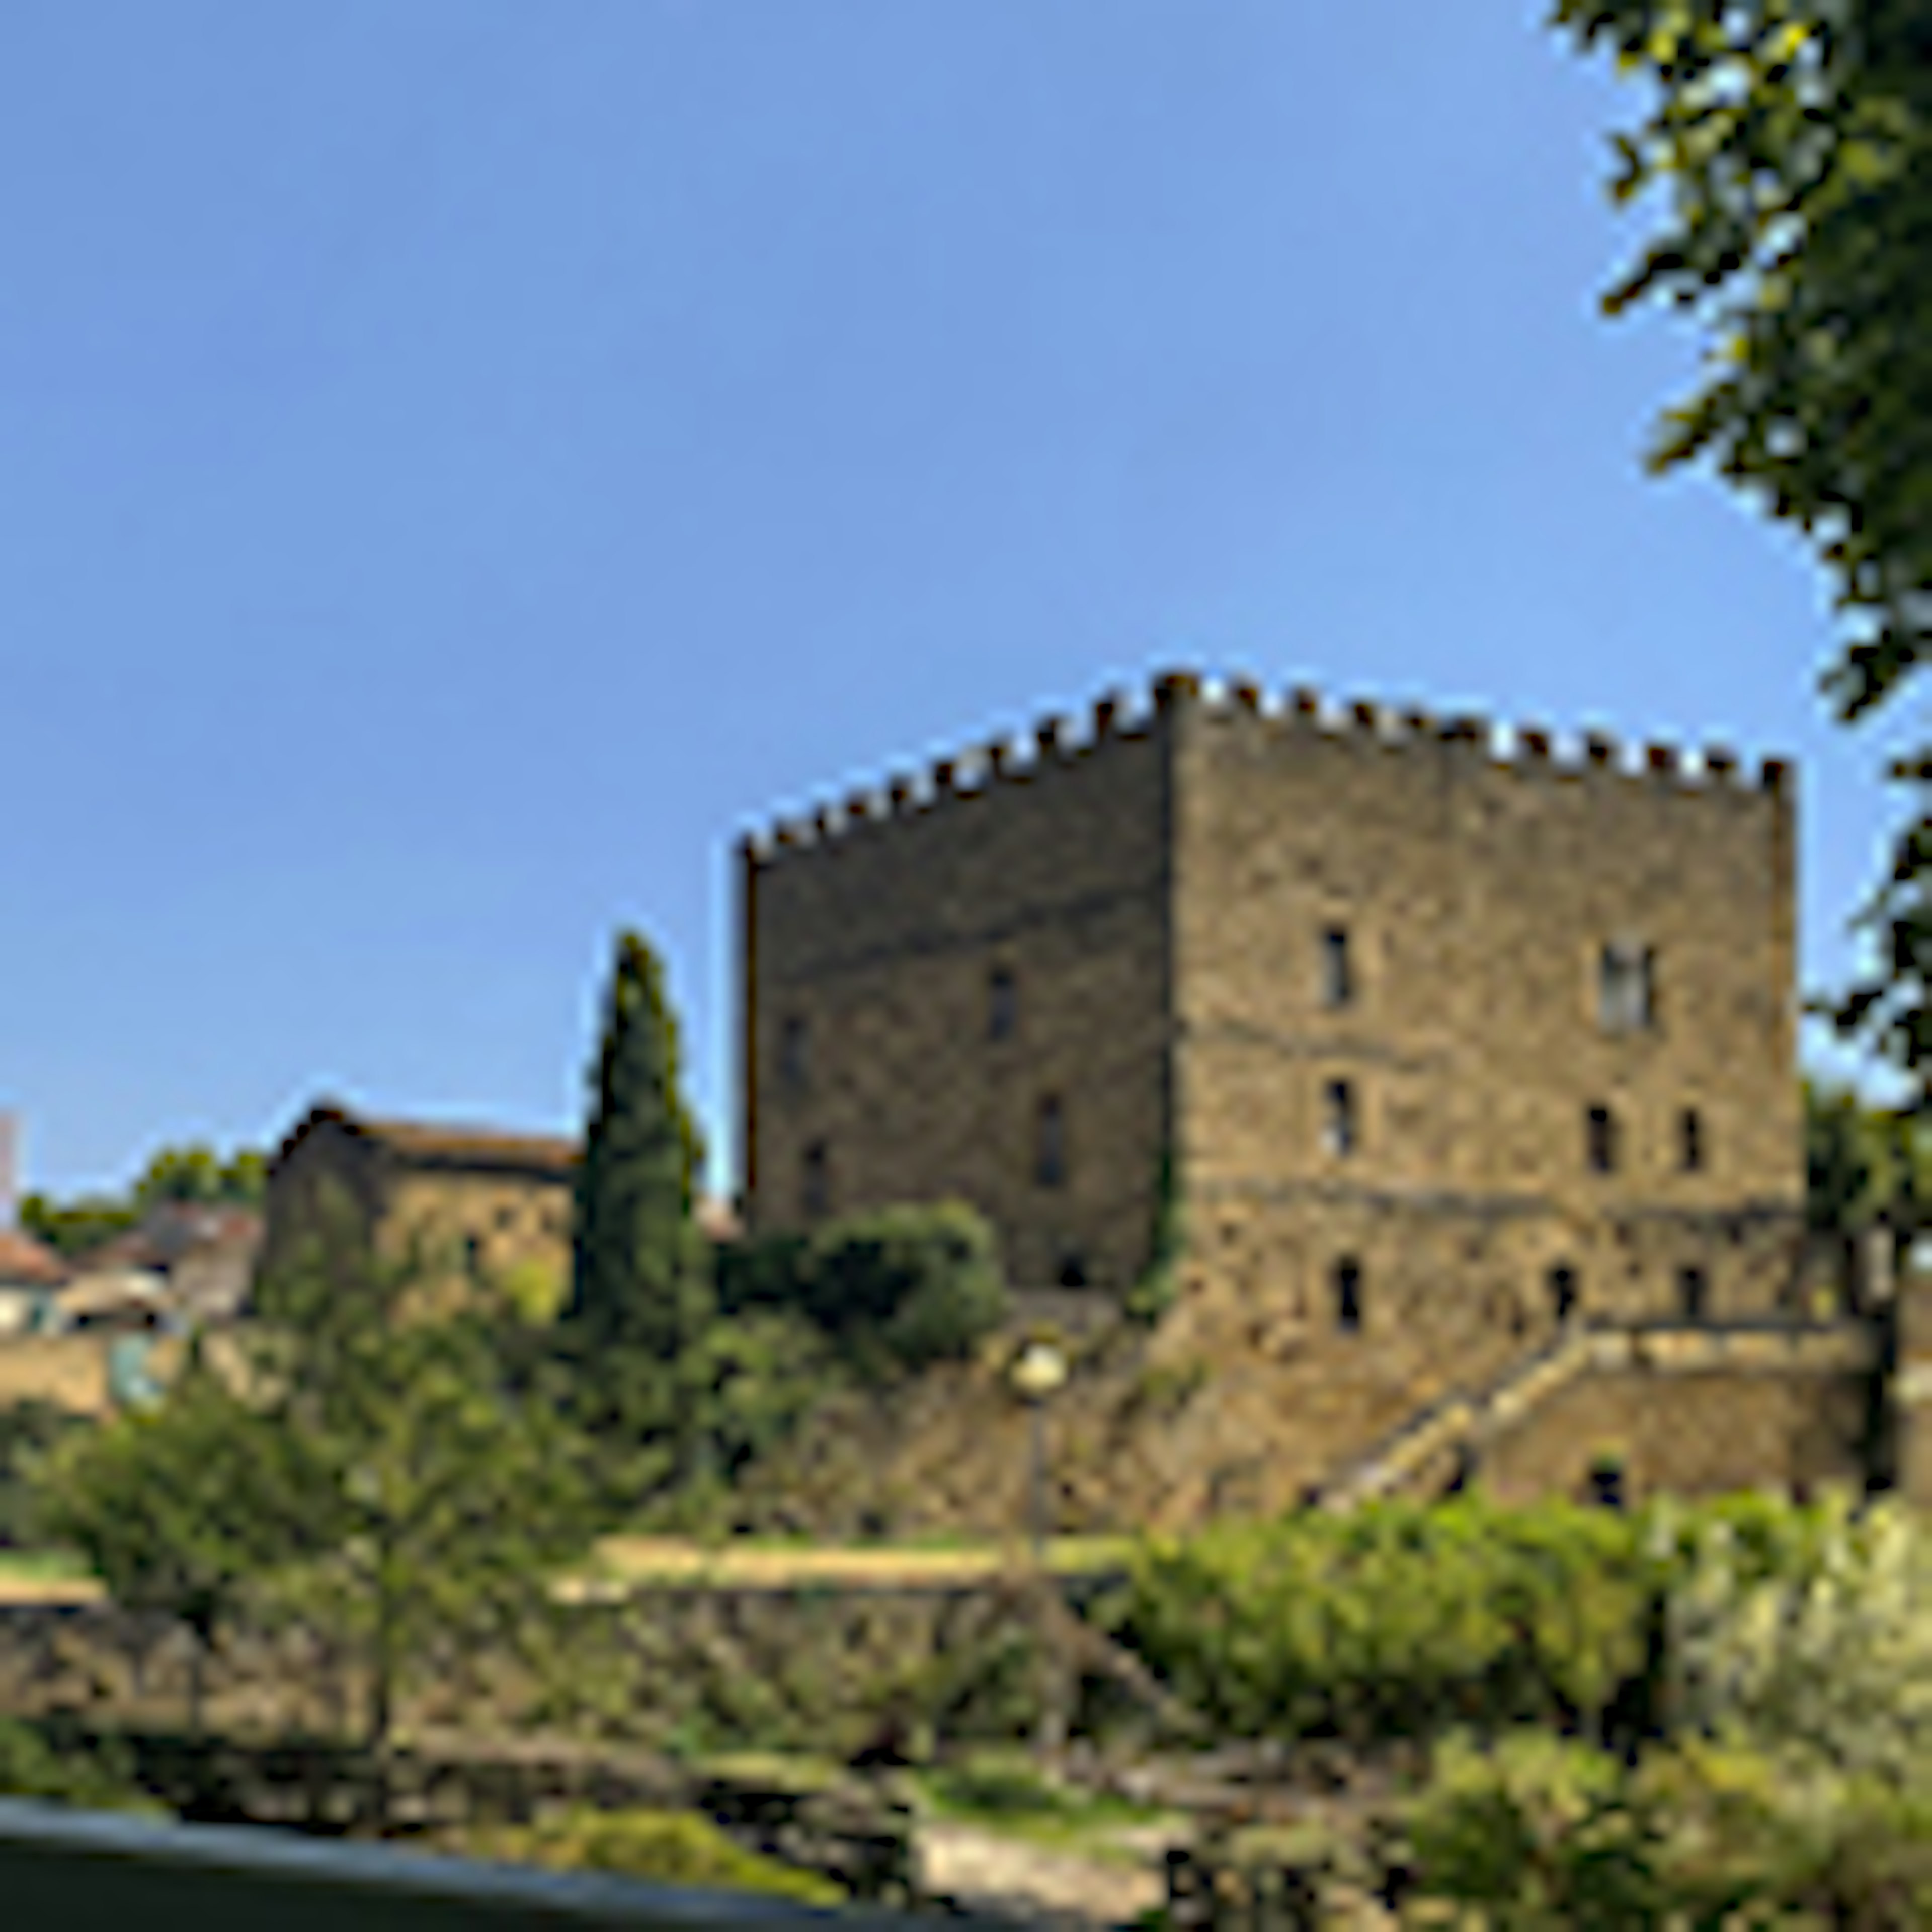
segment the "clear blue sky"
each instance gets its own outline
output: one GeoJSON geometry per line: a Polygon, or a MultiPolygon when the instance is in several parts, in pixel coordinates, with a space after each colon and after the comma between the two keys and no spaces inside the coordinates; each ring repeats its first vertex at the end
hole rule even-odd
{"type": "Polygon", "coordinates": [[[1803,766],[1804,969],[1818,984],[1846,968],[1846,916],[1873,882],[1893,806],[1876,775],[1880,745],[1830,726],[1813,689],[1833,634],[1825,584],[1796,547],[1712,482],[1646,480],[1639,460],[1654,413],[1694,374],[1696,338],[1664,314],[1606,322],[1595,299],[1642,230],[1606,205],[1606,136],[1638,99],[1541,28],[1542,0],[608,0],[12,1],[0,14],[0,790],[10,858],[0,902],[0,1101],[24,1114],[28,1182],[62,1192],[122,1180],[160,1143],[268,1144],[324,1092],[376,1109],[566,1130],[576,1125],[610,934],[636,921],[665,950],[721,1178],[730,1172],[730,845],[742,827],[1177,660],[1361,694],[1795,754],[1803,766]]]}

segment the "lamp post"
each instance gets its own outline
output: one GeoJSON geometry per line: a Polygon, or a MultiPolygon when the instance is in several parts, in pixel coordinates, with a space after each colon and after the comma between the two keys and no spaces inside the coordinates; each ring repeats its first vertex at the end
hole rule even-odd
{"type": "Polygon", "coordinates": [[[1046,1452],[1044,1419],[1046,1400],[1066,1382],[1068,1366],[1064,1352],[1051,1341],[1036,1340],[1027,1344],[1016,1361],[1010,1373],[1014,1388],[1030,1408],[1030,1467],[1029,1522],[1035,1564],[1045,1568],[1047,1524],[1046,1452]]]}
{"type": "Polygon", "coordinates": [[[1010,1370],[1013,1388],[1030,1409],[1030,1526],[1039,1614],[1040,1705],[1036,1746],[1043,1759],[1056,1760],[1064,1744],[1066,1726],[1053,1636],[1054,1605],[1046,1552],[1048,1522],[1045,1416],[1047,1400],[1066,1381],[1069,1367],[1064,1352],[1051,1341],[1036,1338],[1022,1350],[1010,1370]]]}

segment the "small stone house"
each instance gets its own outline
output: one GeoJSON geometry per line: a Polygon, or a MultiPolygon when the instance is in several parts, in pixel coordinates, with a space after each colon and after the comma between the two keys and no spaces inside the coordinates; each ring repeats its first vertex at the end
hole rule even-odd
{"type": "Polygon", "coordinates": [[[290,1261],[320,1226],[332,1192],[351,1208],[380,1254],[398,1258],[414,1244],[469,1276],[496,1282],[524,1304],[552,1308],[560,1304],[569,1282],[573,1184],[580,1151],[575,1139],[428,1123],[369,1120],[337,1104],[316,1105],[285,1139],[269,1164],[260,1273],[266,1274],[290,1261]]]}

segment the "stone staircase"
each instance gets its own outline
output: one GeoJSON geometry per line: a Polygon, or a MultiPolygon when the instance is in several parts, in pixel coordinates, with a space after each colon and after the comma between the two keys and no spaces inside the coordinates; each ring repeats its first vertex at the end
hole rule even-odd
{"type": "Polygon", "coordinates": [[[1318,1488],[1314,1499],[1321,1508],[1343,1511],[1375,1498],[1408,1492],[1430,1492],[1448,1486],[1463,1450],[1484,1437],[1516,1422],[1593,1366],[1603,1352],[1599,1334],[1580,1325],[1568,1327],[1481,1390],[1452,1389],[1412,1416],[1318,1488]]]}
{"type": "Polygon", "coordinates": [[[1656,1323],[1617,1327],[1572,1325],[1480,1389],[1453,1388],[1408,1418],[1319,1486],[1312,1499],[1321,1507],[1342,1511],[1380,1496],[1438,1495],[1452,1484],[1465,1453],[1492,1440],[1586,1374],[1639,1370],[1653,1376],[1692,1375],[1725,1370],[1790,1374],[1868,1372],[1876,1362],[1876,1338],[1867,1324],[1840,1321],[1814,1323],[1778,1318],[1714,1326],[1656,1323]]]}

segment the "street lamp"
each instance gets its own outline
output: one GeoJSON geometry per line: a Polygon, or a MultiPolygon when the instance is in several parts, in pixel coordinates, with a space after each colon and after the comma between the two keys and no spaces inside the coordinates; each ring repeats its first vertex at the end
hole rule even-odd
{"type": "Polygon", "coordinates": [[[1054,1604],[1046,1561],[1047,1508],[1044,1418],[1047,1400],[1066,1382],[1069,1366],[1064,1352],[1051,1341],[1037,1337],[1027,1344],[1012,1366],[1010,1376],[1014,1389],[1030,1408],[1030,1528],[1039,1617],[1040,1708],[1036,1745],[1043,1759],[1054,1760],[1064,1744],[1066,1725],[1053,1639],[1054,1604]]]}
{"type": "Polygon", "coordinates": [[[1036,1565],[1044,1568],[1047,1525],[1044,1416],[1047,1400],[1066,1382],[1069,1366],[1064,1352],[1051,1341],[1037,1339],[1028,1343],[1013,1364],[1010,1376],[1016,1390],[1029,1406],[1031,1412],[1030,1510],[1031,1534],[1036,1565]]]}

